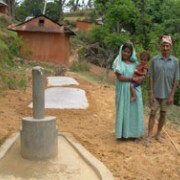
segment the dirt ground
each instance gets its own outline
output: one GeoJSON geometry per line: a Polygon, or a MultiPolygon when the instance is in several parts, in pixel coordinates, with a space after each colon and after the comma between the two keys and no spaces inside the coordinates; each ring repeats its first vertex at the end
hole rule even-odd
{"type": "MultiPolygon", "coordinates": [[[[96,157],[108,167],[116,180],[122,180],[126,179],[131,180],[180,180],[180,154],[177,153],[180,148],[180,132],[172,126],[167,125],[162,133],[164,143],[162,144],[153,140],[151,147],[146,147],[143,145],[146,134],[138,143],[132,140],[127,140],[117,141],[114,134],[115,116],[115,87],[110,85],[104,86],[99,83],[94,83],[87,80],[74,73],[68,73],[66,75],[75,78],[80,83],[79,88],[85,90],[90,105],[88,109],[84,110],[54,110],[46,109],[46,115],[52,115],[57,117],[57,124],[60,132],[71,132],[78,141],[96,157]],[[176,147],[173,144],[171,140],[175,143],[176,147]]],[[[19,131],[22,117],[32,116],[32,109],[27,106],[32,100],[32,88],[30,83],[26,90],[10,90],[0,93],[0,141],[1,143],[12,134],[19,131]]],[[[100,70],[95,68],[90,71],[99,72],[103,72],[100,70]]],[[[145,116],[146,132],[147,130],[147,119],[145,116]]],[[[31,77],[31,70],[28,71],[31,77]]]]}

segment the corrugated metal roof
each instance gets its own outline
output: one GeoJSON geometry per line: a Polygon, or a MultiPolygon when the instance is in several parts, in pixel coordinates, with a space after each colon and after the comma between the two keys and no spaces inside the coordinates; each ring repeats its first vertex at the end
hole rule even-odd
{"type": "Polygon", "coordinates": [[[53,21],[49,18],[43,15],[40,15],[40,16],[32,18],[24,22],[17,25],[11,24],[13,25],[8,26],[9,31],[10,30],[17,31],[21,31],[36,32],[55,33],[66,33],[70,35],[75,35],[75,33],[69,29],[53,21]],[[32,21],[33,19],[40,18],[40,17],[44,17],[48,19],[57,25],[55,26],[57,27],[51,27],[35,26],[28,26],[28,22],[32,21]]]}
{"type": "Polygon", "coordinates": [[[0,4],[7,6],[9,5],[2,0],[0,0],[0,4]]]}

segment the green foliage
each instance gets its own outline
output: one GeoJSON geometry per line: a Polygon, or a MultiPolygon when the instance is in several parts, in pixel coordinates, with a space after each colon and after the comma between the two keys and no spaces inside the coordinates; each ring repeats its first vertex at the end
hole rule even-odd
{"type": "Polygon", "coordinates": [[[8,43],[9,47],[9,50],[12,56],[19,56],[19,49],[22,44],[22,40],[18,37],[17,37],[16,33],[12,32],[9,32],[10,40],[8,43]]]}
{"type": "Polygon", "coordinates": [[[60,18],[62,20],[63,19],[63,15],[60,11],[60,9],[57,3],[55,3],[49,2],[51,3],[47,3],[47,7],[46,10],[45,15],[51,19],[56,22],[59,22],[60,18]]]}
{"type": "Polygon", "coordinates": [[[99,16],[96,10],[94,9],[93,8],[89,14],[88,19],[88,20],[92,22],[96,22],[96,19],[100,18],[99,17],[99,16]]]}
{"type": "Polygon", "coordinates": [[[103,45],[104,45],[104,38],[108,36],[108,30],[106,28],[99,26],[94,26],[89,32],[90,38],[92,43],[97,42],[98,42],[103,45]]]}
{"type": "Polygon", "coordinates": [[[131,32],[129,33],[134,33],[135,29],[135,21],[137,20],[139,13],[137,9],[135,8],[134,4],[130,1],[124,1],[120,0],[118,1],[108,9],[106,16],[105,24],[107,25],[110,30],[111,31],[115,32],[120,33],[122,29],[126,29],[124,30],[131,32]]]}
{"type": "Polygon", "coordinates": [[[180,106],[173,105],[168,109],[167,116],[167,120],[171,122],[176,125],[180,125],[180,120],[179,122],[180,114],[180,106]]]}
{"type": "Polygon", "coordinates": [[[71,71],[80,72],[89,71],[90,67],[90,66],[87,62],[84,57],[85,55],[85,48],[83,48],[79,50],[78,53],[78,61],[73,61],[73,62],[70,68],[71,71]]]}
{"type": "Polygon", "coordinates": [[[104,43],[107,48],[115,49],[119,49],[119,48],[121,45],[122,44],[128,41],[129,39],[129,34],[126,32],[120,34],[112,33],[110,34],[104,38],[104,43]]]}
{"type": "Polygon", "coordinates": [[[21,20],[19,21],[24,21],[26,17],[31,16],[37,16],[42,14],[44,5],[44,0],[37,0],[39,1],[33,0],[25,0],[20,4],[22,5],[17,6],[15,10],[16,19],[21,20]]]}
{"type": "Polygon", "coordinates": [[[71,47],[74,48],[80,48],[87,45],[87,42],[89,42],[89,38],[87,34],[88,33],[82,32],[78,32],[77,31],[76,36],[74,36],[70,39],[71,41],[71,47]]]}
{"type": "Polygon", "coordinates": [[[18,84],[16,79],[12,79],[7,77],[4,79],[4,84],[6,84],[6,86],[10,89],[17,89],[18,85],[18,84]]]}
{"type": "Polygon", "coordinates": [[[144,105],[148,106],[149,102],[148,103],[149,89],[149,78],[147,75],[146,78],[144,80],[142,85],[141,86],[142,91],[143,103],[144,105]]]}
{"type": "MultiPolygon", "coordinates": [[[[45,1],[43,0],[24,0],[20,5],[15,8],[15,12],[16,18],[17,19],[20,21],[23,21],[27,18],[25,17],[31,16],[35,17],[43,14],[43,12],[45,5],[45,1]]],[[[51,19],[56,22],[58,22],[63,19],[62,5],[63,7],[62,1],[58,1],[56,0],[53,2],[48,2],[46,5],[45,15],[51,19]]]]}
{"type": "Polygon", "coordinates": [[[75,28],[76,26],[76,20],[72,20],[66,19],[63,21],[63,25],[66,26],[68,26],[70,28],[75,28]]]}
{"type": "Polygon", "coordinates": [[[4,42],[2,37],[0,37],[0,57],[1,55],[0,62],[0,68],[3,68],[9,66],[7,65],[12,65],[13,63],[12,57],[7,44],[4,42]]]}
{"type": "Polygon", "coordinates": [[[80,72],[89,71],[90,67],[88,63],[85,61],[74,61],[70,67],[70,70],[76,72],[80,72]]]}
{"type": "MultiPolygon", "coordinates": [[[[90,72],[84,71],[82,72],[78,72],[78,73],[89,80],[93,82],[98,82],[98,83],[103,81],[103,77],[102,76],[98,76],[88,73],[90,72]]],[[[109,82],[109,84],[110,84],[110,83],[109,82]]]]}
{"type": "Polygon", "coordinates": [[[18,82],[18,87],[22,89],[25,89],[27,85],[27,79],[25,77],[27,76],[23,76],[22,79],[21,78],[18,82]]]}
{"type": "Polygon", "coordinates": [[[8,47],[6,43],[2,40],[2,36],[0,36],[0,49],[1,53],[6,52],[8,51],[8,47]]]}
{"type": "Polygon", "coordinates": [[[85,44],[87,44],[89,41],[88,32],[77,32],[75,38],[77,37],[77,39],[78,39],[85,44]]]}
{"type": "Polygon", "coordinates": [[[3,83],[0,84],[0,89],[11,89],[24,88],[22,89],[26,88],[27,80],[26,75],[25,77],[24,71],[20,70],[22,69],[17,69],[17,67],[12,67],[11,65],[11,68],[1,70],[0,75],[1,79],[3,83]]]}
{"type": "Polygon", "coordinates": [[[7,65],[14,65],[13,58],[13,56],[18,56],[19,54],[19,48],[21,44],[21,40],[15,35],[17,34],[13,32],[13,33],[9,31],[5,32],[9,35],[2,35],[1,33],[0,38],[0,54],[2,58],[0,60],[1,65],[0,66],[3,67],[7,65]]]}
{"type": "Polygon", "coordinates": [[[90,16],[90,14],[93,12],[89,10],[77,10],[79,11],[69,12],[64,13],[64,16],[67,17],[82,17],[82,18],[90,16]]]}
{"type": "Polygon", "coordinates": [[[173,37],[174,41],[173,49],[173,53],[177,58],[178,56],[179,61],[180,59],[180,37],[179,33],[176,33],[176,35],[175,33],[173,37]]]}
{"type": "Polygon", "coordinates": [[[33,51],[31,50],[27,50],[25,53],[25,54],[30,56],[33,55],[33,51]]]}
{"type": "Polygon", "coordinates": [[[18,21],[24,21],[26,17],[30,16],[29,11],[28,12],[26,8],[23,8],[23,6],[19,6],[15,8],[15,16],[18,21]]]}
{"type": "Polygon", "coordinates": [[[110,33],[106,27],[104,25],[103,27],[99,26],[94,26],[88,33],[89,42],[94,43],[98,42],[101,46],[101,47],[113,49],[119,49],[119,46],[123,43],[129,40],[129,34],[130,33],[126,32],[120,34],[114,33],[110,33]]]}
{"type": "Polygon", "coordinates": [[[6,30],[6,27],[12,23],[14,21],[11,17],[1,14],[0,19],[0,28],[4,30],[5,28],[6,30]]]}
{"type": "Polygon", "coordinates": [[[17,62],[15,62],[14,57],[19,55],[19,46],[21,45],[21,41],[17,36],[17,34],[6,29],[5,27],[10,24],[14,22],[10,20],[12,19],[11,18],[0,16],[0,61],[0,77],[1,81],[0,85],[0,89],[4,89],[8,88],[15,89],[21,87],[19,88],[24,88],[26,85],[26,78],[24,74],[20,75],[17,74],[21,73],[18,68],[18,70],[17,71],[18,66],[17,62]]]}
{"type": "Polygon", "coordinates": [[[180,106],[180,85],[179,85],[175,93],[174,100],[174,104],[178,106],[180,106]]]}

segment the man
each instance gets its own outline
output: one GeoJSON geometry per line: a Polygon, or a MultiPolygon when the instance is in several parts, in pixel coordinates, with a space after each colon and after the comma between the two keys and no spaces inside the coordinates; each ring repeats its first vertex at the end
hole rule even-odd
{"type": "Polygon", "coordinates": [[[172,38],[169,36],[165,35],[161,37],[161,42],[160,46],[161,50],[161,54],[156,56],[152,59],[151,65],[149,70],[150,78],[150,91],[149,95],[150,105],[151,112],[150,113],[148,127],[148,136],[146,140],[145,141],[145,145],[148,146],[150,145],[152,136],[152,133],[155,121],[157,110],[160,109],[160,115],[158,123],[157,132],[155,136],[155,139],[161,142],[160,134],[164,124],[168,107],[173,104],[174,100],[174,96],[178,82],[179,78],[180,80],[179,73],[179,60],[175,57],[170,54],[171,53],[172,45],[172,38]]]}

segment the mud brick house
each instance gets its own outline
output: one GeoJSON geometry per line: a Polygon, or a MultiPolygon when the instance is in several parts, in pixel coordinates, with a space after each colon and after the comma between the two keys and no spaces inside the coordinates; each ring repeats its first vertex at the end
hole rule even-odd
{"type": "Polygon", "coordinates": [[[70,36],[75,35],[75,33],[69,29],[53,21],[49,18],[43,15],[37,17],[35,17],[17,25],[12,25],[8,26],[8,30],[16,31],[19,37],[22,39],[23,43],[20,49],[20,55],[24,58],[32,60],[50,62],[60,64],[68,64],[69,62],[70,44],[70,36]]]}
{"type": "Polygon", "coordinates": [[[94,26],[103,25],[103,23],[102,18],[98,18],[98,20],[97,18],[95,22],[93,22],[85,20],[77,20],[76,24],[76,28],[77,28],[81,31],[85,31],[90,29],[94,26]]]}
{"type": "Polygon", "coordinates": [[[0,0],[0,13],[7,15],[8,15],[8,5],[2,0],[0,0]]]}
{"type": "Polygon", "coordinates": [[[93,24],[94,23],[86,21],[78,20],[76,23],[76,28],[77,28],[81,31],[85,31],[91,28],[92,28],[93,24]]]}

